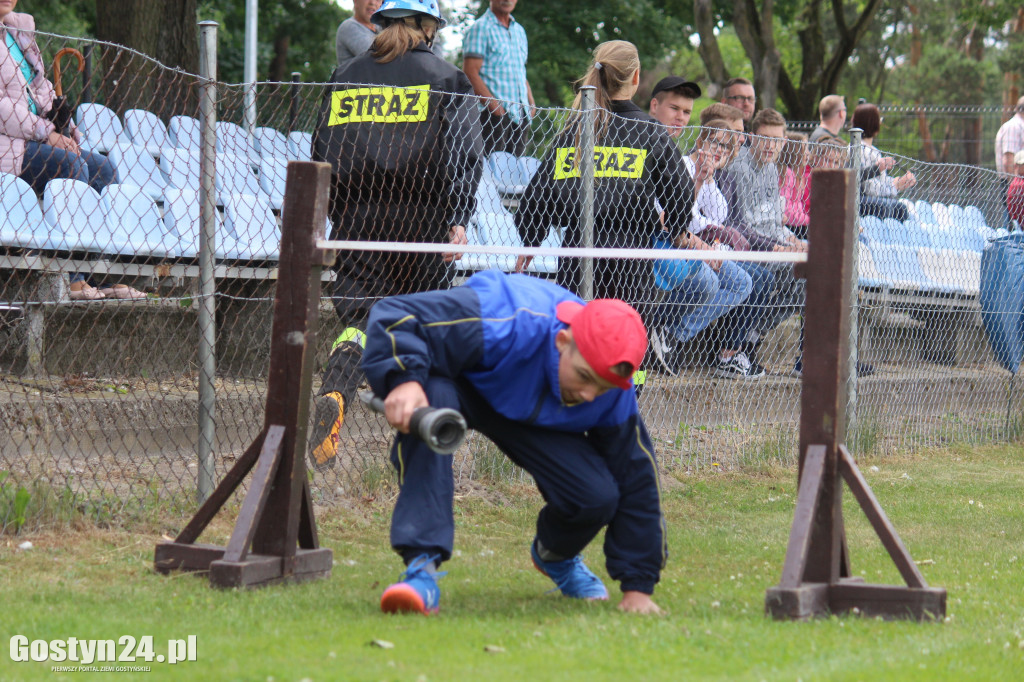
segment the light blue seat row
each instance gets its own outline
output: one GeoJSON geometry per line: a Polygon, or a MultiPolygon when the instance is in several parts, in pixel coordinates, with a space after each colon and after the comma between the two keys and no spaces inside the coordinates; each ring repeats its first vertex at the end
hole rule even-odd
{"type": "MultiPolygon", "coordinates": [[[[7,213],[14,218],[20,213],[19,225],[36,226],[8,234],[7,223],[3,223],[5,242],[23,247],[111,256],[166,258],[194,258],[199,252],[200,212],[198,193],[190,189],[169,188],[162,198],[163,209],[138,186],[123,184],[109,185],[101,195],[82,181],[60,179],[52,181],[46,186],[41,213],[30,187],[27,193],[14,182],[5,182],[4,201],[12,207],[7,213]],[[11,198],[19,195],[25,198],[16,202],[11,198]]],[[[227,196],[224,214],[217,213],[215,254],[218,259],[253,261],[275,261],[279,259],[280,227],[268,201],[262,197],[243,194],[227,196]]]]}
{"type": "Polygon", "coordinates": [[[0,244],[9,247],[36,249],[52,249],[49,227],[46,223],[35,192],[24,180],[12,174],[0,173],[0,239],[0,244]]]}
{"type": "MultiPolygon", "coordinates": [[[[514,247],[523,247],[523,243],[512,215],[506,211],[501,213],[477,213],[471,222],[467,237],[471,244],[514,247]]],[[[499,269],[507,272],[514,271],[517,256],[502,254],[464,254],[458,265],[460,269],[469,270],[499,269]]],[[[554,256],[535,257],[528,268],[528,272],[541,273],[555,273],[558,267],[558,258],[554,256]]],[[[541,246],[551,248],[561,247],[563,229],[552,227],[541,246]]]]}
{"type": "MultiPolygon", "coordinates": [[[[167,128],[156,114],[145,110],[137,109],[125,111],[124,118],[124,128],[131,144],[145,147],[148,153],[154,157],[158,156],[161,149],[170,145],[168,138],[167,128]]],[[[122,139],[121,144],[125,143],[122,139]]]]}
{"type": "Polygon", "coordinates": [[[517,157],[507,152],[494,152],[487,158],[486,165],[489,171],[489,175],[501,194],[521,195],[540,166],[540,161],[532,157],[517,157]]]}
{"type": "Polygon", "coordinates": [[[78,106],[75,113],[76,126],[82,136],[82,144],[87,150],[96,152],[105,153],[113,144],[126,137],[122,124],[116,113],[103,105],[95,103],[83,103],[78,106]]]}
{"type": "Polygon", "coordinates": [[[914,218],[901,222],[893,218],[882,220],[873,216],[862,216],[860,224],[865,238],[871,243],[892,244],[914,247],[972,251],[978,253],[982,252],[988,240],[995,232],[986,227],[983,232],[962,224],[951,224],[945,227],[937,225],[922,225],[914,218]]]}
{"type": "Polygon", "coordinates": [[[877,288],[881,287],[924,294],[952,294],[977,295],[980,287],[980,253],[973,251],[931,248],[869,242],[859,249],[858,278],[860,286],[877,288]]]}

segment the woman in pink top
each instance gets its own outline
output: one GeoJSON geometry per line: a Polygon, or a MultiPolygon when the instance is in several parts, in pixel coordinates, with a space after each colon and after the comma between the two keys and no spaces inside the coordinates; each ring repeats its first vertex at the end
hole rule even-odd
{"type": "Polygon", "coordinates": [[[780,161],[784,171],[780,176],[780,192],[784,200],[784,223],[799,239],[806,239],[809,222],[809,154],[806,134],[797,132],[786,132],[787,140],[780,161]]]}

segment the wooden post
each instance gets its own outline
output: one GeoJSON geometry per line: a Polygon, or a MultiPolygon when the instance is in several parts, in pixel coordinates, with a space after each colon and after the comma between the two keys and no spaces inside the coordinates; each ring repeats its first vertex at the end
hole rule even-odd
{"type": "Polygon", "coordinates": [[[858,609],[861,613],[886,617],[922,619],[945,616],[946,590],[928,587],[845,447],[845,386],[848,378],[849,308],[855,280],[853,250],[856,233],[855,176],[852,170],[817,170],[812,173],[809,259],[802,272],[806,279],[805,335],[800,436],[799,483],[797,504],[780,585],[766,591],[766,611],[777,619],[798,619],[858,609]],[[845,479],[909,586],[866,585],[850,577],[849,558],[842,516],[841,479],[845,479]]]}
{"type": "Polygon", "coordinates": [[[304,459],[318,315],[321,271],[326,258],[316,247],[316,239],[323,238],[327,212],[330,165],[322,163],[292,162],[288,167],[278,282],[275,297],[264,429],[173,542],[157,544],[154,565],[162,574],[175,570],[208,571],[211,584],[223,587],[256,586],[286,581],[297,581],[329,576],[333,562],[332,551],[319,546],[304,459]],[[197,538],[255,465],[256,469],[227,548],[194,543],[197,538]]]}

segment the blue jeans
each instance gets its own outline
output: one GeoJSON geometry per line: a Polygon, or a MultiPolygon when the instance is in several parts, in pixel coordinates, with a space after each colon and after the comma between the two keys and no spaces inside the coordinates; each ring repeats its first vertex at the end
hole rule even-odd
{"type": "Polygon", "coordinates": [[[776,276],[767,267],[750,262],[743,262],[738,265],[747,273],[752,282],[751,293],[743,303],[731,311],[720,326],[724,331],[722,342],[725,350],[740,350],[746,342],[756,340],[750,337],[751,332],[756,334],[773,291],[776,276]]]}
{"type": "Polygon", "coordinates": [[[116,181],[116,170],[111,162],[101,154],[84,151],[80,154],[75,154],[44,143],[29,141],[26,145],[21,173],[19,177],[29,183],[38,194],[42,194],[48,181],[56,178],[75,179],[86,182],[98,192],[108,185],[116,181]]]}
{"type": "Polygon", "coordinates": [[[718,273],[704,262],[678,287],[666,295],[663,318],[666,328],[681,342],[688,342],[713,322],[747,299],[752,290],[751,276],[734,262],[724,261],[718,273]]]}

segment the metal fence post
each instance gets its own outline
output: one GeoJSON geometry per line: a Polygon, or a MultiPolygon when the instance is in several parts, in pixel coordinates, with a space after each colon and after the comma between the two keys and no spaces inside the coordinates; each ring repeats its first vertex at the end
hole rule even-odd
{"type": "Polygon", "coordinates": [[[291,76],[290,97],[289,110],[288,131],[291,132],[297,130],[297,124],[299,105],[299,85],[301,81],[301,72],[292,72],[291,76]]]}
{"type": "Polygon", "coordinates": [[[256,82],[257,78],[256,67],[258,0],[246,0],[245,9],[244,62],[243,75],[245,83],[244,110],[244,119],[246,132],[251,136],[256,126],[257,113],[256,100],[256,82]]]}
{"type": "MultiPolygon", "coordinates": [[[[857,423],[858,342],[858,321],[859,299],[858,277],[859,241],[855,234],[852,245],[853,281],[849,308],[850,325],[849,353],[848,358],[849,376],[846,388],[846,439],[856,451],[859,446],[856,429],[857,423]]],[[[862,157],[862,139],[863,129],[853,127],[850,131],[854,192],[854,221],[859,225],[860,192],[862,157]]]]}
{"type": "Polygon", "coordinates": [[[198,311],[199,343],[198,352],[199,366],[198,455],[198,472],[197,489],[199,501],[204,501],[214,489],[214,454],[215,426],[214,417],[216,398],[214,383],[216,371],[215,344],[216,340],[214,263],[216,218],[215,193],[216,151],[216,68],[217,22],[200,21],[200,113],[201,147],[199,200],[200,204],[199,266],[200,271],[198,311]]]}
{"type": "MultiPolygon", "coordinates": [[[[579,157],[581,184],[581,216],[582,248],[594,248],[594,190],[595,168],[594,164],[595,126],[595,86],[582,86],[581,91],[581,110],[580,123],[581,127],[579,157]]],[[[594,267],[592,258],[586,256],[581,263],[581,298],[587,301],[594,299],[594,267]]]]}

